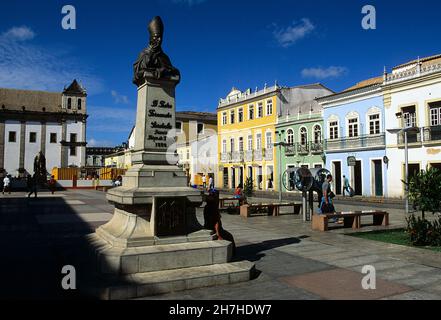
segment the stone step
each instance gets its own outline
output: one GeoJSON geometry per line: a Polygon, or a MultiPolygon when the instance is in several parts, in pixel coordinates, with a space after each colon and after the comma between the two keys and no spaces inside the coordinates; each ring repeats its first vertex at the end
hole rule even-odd
{"type": "Polygon", "coordinates": [[[89,237],[89,244],[95,249],[95,256],[101,273],[111,275],[125,275],[165,270],[178,269],[201,266],[226,263],[231,260],[232,252],[232,244],[228,241],[213,241],[193,242],[137,247],[139,248],[128,248],[124,249],[111,247],[94,234],[89,237]]]}
{"type": "Polygon", "coordinates": [[[218,264],[203,266],[151,272],[141,273],[130,275],[120,277],[117,281],[112,282],[108,279],[107,284],[103,283],[98,287],[93,288],[89,287],[86,291],[87,294],[99,299],[110,300],[115,300],[132,299],[198,288],[230,284],[247,281],[251,279],[255,270],[254,263],[247,261],[239,261],[230,263],[218,264]]]}

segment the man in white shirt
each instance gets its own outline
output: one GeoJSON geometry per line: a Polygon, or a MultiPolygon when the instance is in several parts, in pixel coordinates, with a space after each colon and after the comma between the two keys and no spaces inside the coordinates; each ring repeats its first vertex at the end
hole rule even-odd
{"type": "Polygon", "coordinates": [[[205,189],[206,187],[206,178],[205,173],[202,177],[203,188],[205,189]]]}
{"type": "Polygon", "coordinates": [[[209,189],[214,189],[214,183],[213,178],[210,174],[209,181],[209,189]]]}
{"type": "Polygon", "coordinates": [[[3,188],[2,193],[9,192],[7,193],[11,194],[11,190],[10,185],[11,182],[9,177],[8,176],[5,176],[4,180],[3,178],[3,188]]]}

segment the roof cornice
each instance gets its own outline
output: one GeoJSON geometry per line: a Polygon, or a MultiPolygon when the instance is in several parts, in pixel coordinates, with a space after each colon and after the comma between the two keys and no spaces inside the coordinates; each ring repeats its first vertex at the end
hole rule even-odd
{"type": "Polygon", "coordinates": [[[331,95],[319,98],[316,99],[317,102],[322,105],[327,104],[358,98],[369,95],[375,93],[377,92],[375,91],[381,92],[381,85],[382,84],[379,83],[360,88],[354,89],[349,91],[345,91],[331,95]]]}

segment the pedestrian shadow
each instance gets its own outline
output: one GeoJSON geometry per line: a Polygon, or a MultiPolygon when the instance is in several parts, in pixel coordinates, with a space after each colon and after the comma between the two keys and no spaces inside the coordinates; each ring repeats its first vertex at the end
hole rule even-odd
{"type": "Polygon", "coordinates": [[[247,260],[253,262],[259,261],[259,260],[267,255],[264,252],[272,249],[284,246],[293,244],[297,244],[301,242],[301,239],[305,239],[305,235],[301,237],[295,237],[263,241],[263,242],[245,245],[237,247],[236,252],[236,256],[234,257],[234,261],[247,260]]]}

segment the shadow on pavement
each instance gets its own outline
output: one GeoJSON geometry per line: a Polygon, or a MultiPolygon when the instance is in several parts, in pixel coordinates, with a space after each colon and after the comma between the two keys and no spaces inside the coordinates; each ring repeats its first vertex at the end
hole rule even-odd
{"type": "Polygon", "coordinates": [[[237,247],[236,255],[234,260],[238,261],[243,260],[247,260],[253,262],[260,260],[266,254],[262,252],[284,246],[292,244],[296,244],[301,242],[301,238],[293,237],[291,238],[286,238],[273,240],[269,240],[254,244],[245,245],[237,247]]]}
{"type": "Polygon", "coordinates": [[[12,198],[0,198],[0,241],[2,245],[0,252],[0,299],[80,299],[91,298],[82,294],[78,287],[83,281],[84,276],[89,277],[94,273],[90,271],[90,262],[93,252],[83,236],[94,232],[96,227],[102,223],[89,223],[83,220],[67,202],[61,197],[48,197],[28,198],[24,196],[12,198]],[[61,273],[64,265],[71,265],[75,267],[77,282],[77,290],[63,290],[62,285],[62,279],[67,275],[61,273]]]}

